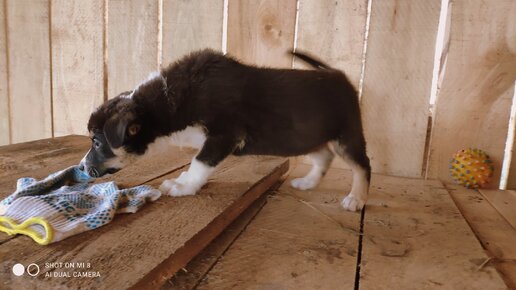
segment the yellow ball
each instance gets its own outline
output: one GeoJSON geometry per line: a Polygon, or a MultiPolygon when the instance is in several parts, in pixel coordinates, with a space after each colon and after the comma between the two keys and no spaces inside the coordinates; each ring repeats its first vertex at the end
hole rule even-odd
{"type": "Polygon", "coordinates": [[[449,168],[451,176],[455,182],[469,188],[481,188],[490,182],[494,169],[492,162],[487,154],[483,151],[479,149],[464,149],[459,151],[454,155],[449,168]]]}

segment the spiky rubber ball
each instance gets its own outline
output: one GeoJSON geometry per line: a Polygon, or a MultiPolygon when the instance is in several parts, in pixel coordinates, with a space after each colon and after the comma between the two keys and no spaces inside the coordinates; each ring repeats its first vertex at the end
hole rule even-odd
{"type": "Polygon", "coordinates": [[[480,188],[484,187],[489,183],[491,178],[493,175],[494,167],[488,155],[483,151],[479,149],[464,149],[459,151],[454,155],[449,168],[451,176],[455,182],[469,188],[480,188]]]}

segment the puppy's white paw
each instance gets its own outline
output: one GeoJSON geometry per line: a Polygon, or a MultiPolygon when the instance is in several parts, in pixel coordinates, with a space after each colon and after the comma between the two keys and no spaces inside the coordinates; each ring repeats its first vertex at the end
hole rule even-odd
{"type": "Polygon", "coordinates": [[[360,199],[353,195],[350,194],[344,198],[341,203],[342,207],[347,210],[350,211],[358,211],[362,209],[364,207],[365,201],[360,199]]]}
{"type": "Polygon", "coordinates": [[[316,187],[318,183],[318,180],[308,177],[305,176],[305,177],[293,179],[291,182],[291,186],[298,189],[303,190],[305,190],[312,189],[316,187]]]}
{"type": "Polygon", "coordinates": [[[188,184],[182,184],[177,182],[177,180],[165,180],[161,185],[159,189],[163,194],[176,197],[182,196],[193,195],[197,192],[197,188],[192,186],[188,184]]]}

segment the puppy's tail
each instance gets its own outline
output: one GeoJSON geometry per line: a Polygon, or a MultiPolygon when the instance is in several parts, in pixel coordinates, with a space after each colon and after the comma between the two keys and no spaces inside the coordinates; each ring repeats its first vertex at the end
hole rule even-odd
{"type": "Polygon", "coordinates": [[[291,54],[294,56],[299,58],[307,63],[316,69],[320,69],[325,70],[332,69],[331,67],[324,63],[318,60],[317,60],[310,56],[305,53],[297,51],[290,51],[290,55],[291,54]]]}

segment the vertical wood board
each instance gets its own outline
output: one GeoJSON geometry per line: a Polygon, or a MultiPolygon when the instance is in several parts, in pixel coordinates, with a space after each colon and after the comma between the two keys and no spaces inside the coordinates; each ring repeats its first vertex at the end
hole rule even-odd
{"type": "Polygon", "coordinates": [[[54,135],[59,136],[70,134],[87,134],[87,122],[92,111],[104,101],[104,65],[103,40],[104,18],[104,1],[100,0],[72,1],[60,0],[51,0],[51,29],[53,89],[54,135]]]}
{"type": "MultiPolygon", "coordinates": [[[[320,1],[306,0],[299,0],[299,7],[297,40],[297,49],[311,53],[334,68],[340,69],[345,73],[358,91],[362,68],[362,61],[367,13],[367,0],[324,0],[320,1]]],[[[301,60],[295,60],[294,65],[295,68],[312,68],[308,66],[301,60]]]]}
{"type": "Polygon", "coordinates": [[[5,0],[0,0],[0,145],[5,145],[10,143],[10,130],[9,109],[8,80],[7,57],[7,40],[6,29],[5,25],[6,23],[5,0]]]}
{"type": "Polygon", "coordinates": [[[172,62],[193,51],[205,48],[212,48],[218,51],[222,50],[223,10],[223,0],[212,0],[208,1],[202,0],[183,1],[173,0],[163,0],[163,37],[162,66],[165,67],[172,62]]]}
{"type": "Polygon", "coordinates": [[[446,59],[441,86],[436,103],[436,112],[430,146],[428,177],[451,181],[448,171],[449,161],[454,153],[461,149],[472,147],[486,151],[494,161],[495,173],[491,187],[498,187],[508,127],[510,109],[512,100],[516,75],[516,40],[516,18],[513,14],[516,10],[516,2],[509,0],[502,0],[491,2],[476,0],[457,0],[452,2],[449,52],[442,58],[446,59]]]}
{"type": "Polygon", "coordinates": [[[429,102],[436,37],[438,26],[440,7],[440,1],[428,1],[424,0],[410,1],[384,0],[373,2],[370,23],[362,99],[362,115],[369,155],[374,172],[400,176],[418,177],[422,174],[428,119],[429,102]]]}
{"type": "MultiPolygon", "coordinates": [[[[358,0],[348,1],[340,0],[336,1],[326,0],[322,1],[302,0],[299,3],[297,37],[297,49],[312,54],[331,66],[344,72],[358,92],[362,69],[362,63],[367,14],[367,0],[358,0]]],[[[330,167],[341,168],[349,168],[340,158],[335,158],[330,167]]],[[[314,69],[303,61],[294,58],[294,68],[303,68],[314,69]]],[[[312,163],[307,159],[299,159],[300,162],[307,163],[312,163]]]]}
{"type": "Polygon", "coordinates": [[[45,138],[52,137],[51,90],[50,65],[49,10],[49,0],[7,0],[9,47],[9,69],[10,114],[11,120],[12,138],[11,142],[15,143],[45,138]]]}
{"type": "Polygon", "coordinates": [[[125,91],[133,89],[137,85],[146,78],[149,73],[158,69],[158,60],[159,2],[154,0],[135,1],[125,0],[109,0],[108,5],[108,22],[107,26],[108,30],[108,65],[107,69],[108,85],[108,98],[112,98],[125,91]]]}
{"type": "Polygon", "coordinates": [[[290,68],[292,64],[292,57],[287,52],[293,48],[294,42],[295,21],[296,13],[296,0],[286,0],[282,1],[266,0],[229,0],[228,13],[228,27],[227,46],[229,54],[247,63],[271,67],[277,67],[290,68]]]}

